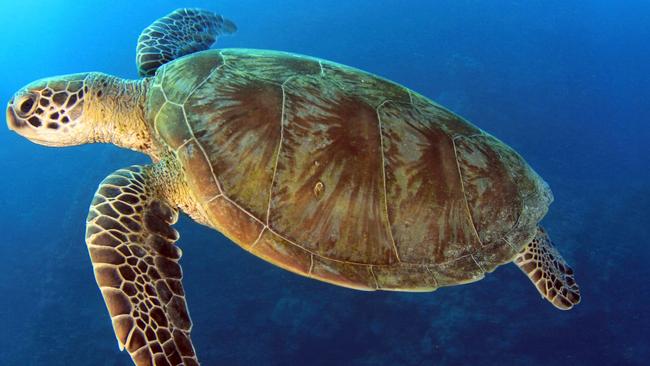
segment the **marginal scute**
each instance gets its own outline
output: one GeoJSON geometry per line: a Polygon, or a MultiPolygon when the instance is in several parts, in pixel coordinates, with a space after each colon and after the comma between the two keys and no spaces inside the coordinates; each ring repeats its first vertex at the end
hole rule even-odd
{"type": "Polygon", "coordinates": [[[479,251],[473,253],[474,258],[480,267],[487,273],[491,272],[499,265],[510,262],[516,254],[516,249],[503,238],[490,242],[486,242],[479,251]]]}
{"type": "Polygon", "coordinates": [[[341,286],[361,290],[376,290],[376,283],[368,265],[348,263],[330,260],[320,257],[314,256],[311,275],[320,280],[341,286]]]}
{"type": "Polygon", "coordinates": [[[233,204],[222,196],[213,200],[206,204],[207,210],[212,218],[217,229],[232,240],[238,243],[245,249],[254,243],[263,228],[262,224],[233,204]]]}
{"type": "Polygon", "coordinates": [[[437,289],[437,283],[432,273],[427,269],[425,265],[419,265],[399,264],[393,267],[383,266],[373,266],[372,270],[377,282],[379,289],[386,290],[430,291],[437,289]]]}
{"type": "Polygon", "coordinates": [[[433,273],[439,287],[470,283],[480,280],[484,277],[484,272],[477,264],[471,255],[466,255],[449,262],[427,266],[432,273],[433,273]]]}
{"type": "Polygon", "coordinates": [[[304,249],[289,242],[269,230],[265,230],[262,235],[256,243],[250,250],[256,255],[272,263],[276,263],[283,268],[298,274],[305,275],[309,272],[310,266],[310,258],[311,254],[304,249]]]}

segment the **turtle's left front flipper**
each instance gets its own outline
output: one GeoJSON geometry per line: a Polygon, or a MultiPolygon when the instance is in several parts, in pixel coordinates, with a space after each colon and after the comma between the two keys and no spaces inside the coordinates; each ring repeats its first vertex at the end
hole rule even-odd
{"type": "Polygon", "coordinates": [[[515,257],[513,261],[529,278],[534,283],[540,294],[544,297],[556,307],[562,310],[568,310],[572,308],[580,302],[580,293],[579,288],[575,280],[573,271],[553,245],[549,237],[541,227],[538,227],[536,234],[532,241],[521,250],[515,257]]]}
{"type": "Polygon", "coordinates": [[[109,311],[116,336],[121,350],[127,349],[136,365],[199,365],[190,337],[192,325],[187,308],[182,282],[182,271],[178,262],[182,252],[174,245],[180,236],[171,226],[178,219],[178,212],[155,191],[155,178],[150,167],[135,166],[119,170],[108,176],[101,184],[93,199],[87,220],[86,239],[96,278],[109,311]]]}

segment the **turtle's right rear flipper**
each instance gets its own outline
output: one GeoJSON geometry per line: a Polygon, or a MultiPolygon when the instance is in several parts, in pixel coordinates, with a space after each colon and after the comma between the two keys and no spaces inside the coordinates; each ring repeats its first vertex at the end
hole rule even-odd
{"type": "Polygon", "coordinates": [[[514,263],[529,277],[540,293],[546,299],[559,309],[564,310],[568,310],[580,302],[580,293],[579,288],[574,279],[574,273],[553,245],[549,237],[541,227],[538,227],[535,237],[514,259],[514,263]]]}
{"type": "Polygon", "coordinates": [[[237,27],[233,22],[217,14],[201,9],[178,9],[159,19],[143,30],[139,38],[136,53],[136,62],[140,76],[152,76],[161,65],[188,54],[209,49],[219,35],[235,33],[237,27]]]}

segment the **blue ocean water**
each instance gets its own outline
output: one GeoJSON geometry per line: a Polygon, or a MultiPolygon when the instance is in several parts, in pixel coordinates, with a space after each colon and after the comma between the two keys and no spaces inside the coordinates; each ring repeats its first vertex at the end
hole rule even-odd
{"type": "MultiPolygon", "coordinates": [[[[309,0],[273,2],[255,0],[130,2],[126,1],[26,1],[0,1],[0,100],[7,101],[21,86],[40,77],[84,71],[99,71],[135,79],[134,48],[140,31],[157,18],[178,7],[201,7],[224,14],[239,25],[237,35],[220,39],[217,46],[274,49],[312,55],[361,68],[399,82],[449,107],[518,150],[552,187],[556,199],[543,223],[568,262],[573,266],[584,299],[570,312],[560,312],[541,299],[527,278],[513,265],[503,266],[479,282],[422,294],[357,292],[298,277],[251,256],[220,235],[183,217],[176,227],[181,233],[185,287],[194,324],[193,340],[203,365],[543,365],[548,364],[603,365],[645,365],[650,358],[650,265],[650,173],[648,157],[650,152],[650,3],[643,1],[471,0],[403,1],[393,0],[321,1],[309,0]]],[[[0,365],[130,365],[128,354],[119,352],[103,301],[95,283],[84,240],[84,223],[89,203],[99,181],[117,168],[148,162],[145,156],[103,144],[57,149],[37,146],[6,130],[0,132],[0,223],[3,235],[0,257],[0,365]]]]}

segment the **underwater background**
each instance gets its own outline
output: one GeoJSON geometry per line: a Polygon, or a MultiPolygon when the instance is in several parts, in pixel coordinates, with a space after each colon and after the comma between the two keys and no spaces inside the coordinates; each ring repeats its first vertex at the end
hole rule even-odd
{"type": "MultiPolygon", "coordinates": [[[[647,365],[650,359],[650,168],[650,1],[556,0],[501,1],[455,0],[253,1],[4,1],[0,1],[0,98],[5,104],[17,89],[40,77],[84,71],[99,71],[135,79],[135,43],[142,28],[178,7],[203,7],[235,20],[240,30],[234,36],[221,38],[216,46],[274,49],[316,56],[370,71],[405,85],[450,108],[515,148],[551,186],[556,198],[543,224],[576,274],[583,302],[569,312],[560,312],[540,297],[528,279],[513,265],[502,266],[479,282],[423,293],[358,292],[299,277],[253,257],[217,233],[183,217],[175,227],[181,232],[185,289],[194,326],[192,337],[203,365],[550,365],[647,365]]],[[[109,173],[124,166],[147,163],[148,157],[104,144],[58,149],[39,147],[5,129],[0,131],[0,229],[0,365],[131,365],[128,354],[119,352],[103,300],[95,283],[84,239],[84,220],[97,184],[109,173]]]]}

